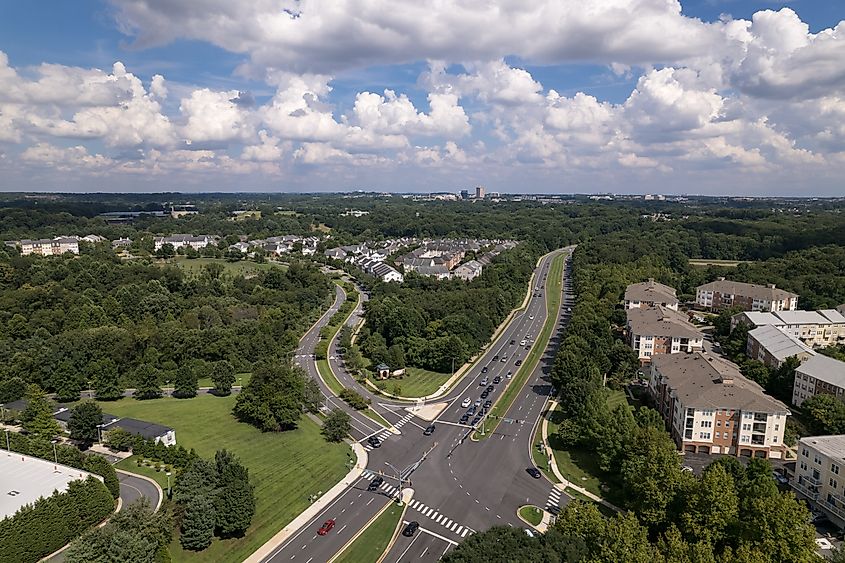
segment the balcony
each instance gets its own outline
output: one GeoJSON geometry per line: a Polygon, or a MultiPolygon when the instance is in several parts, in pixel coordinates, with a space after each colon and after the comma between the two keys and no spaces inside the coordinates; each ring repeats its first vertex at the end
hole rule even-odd
{"type": "Polygon", "coordinates": [[[822,509],[831,513],[840,519],[845,520],[845,499],[844,501],[840,495],[832,495],[836,503],[835,505],[830,503],[826,498],[822,500],[818,503],[822,509]]]}
{"type": "Polygon", "coordinates": [[[755,433],[765,434],[766,430],[766,423],[755,422],[752,426],[752,432],[755,433]]]}
{"type": "Polygon", "coordinates": [[[792,486],[794,489],[805,497],[813,501],[817,501],[820,495],[819,491],[814,487],[809,487],[802,484],[797,481],[793,481],[792,486]]]}

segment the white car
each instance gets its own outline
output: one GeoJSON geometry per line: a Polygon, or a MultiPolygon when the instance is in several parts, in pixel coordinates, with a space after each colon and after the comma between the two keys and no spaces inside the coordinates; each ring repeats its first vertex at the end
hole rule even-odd
{"type": "Polygon", "coordinates": [[[506,375],[507,380],[512,378],[512,372],[510,371],[508,371],[506,375]]]}
{"type": "Polygon", "coordinates": [[[471,403],[471,399],[468,397],[466,398],[465,398],[461,404],[462,409],[463,408],[465,408],[469,407],[471,403]]]}
{"type": "Polygon", "coordinates": [[[520,343],[520,346],[522,346],[526,345],[527,341],[523,339],[520,343]]]}

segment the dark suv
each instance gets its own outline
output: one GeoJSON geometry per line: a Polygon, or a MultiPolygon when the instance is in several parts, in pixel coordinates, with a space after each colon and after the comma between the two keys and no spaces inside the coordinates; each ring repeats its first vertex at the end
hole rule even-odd
{"type": "Polygon", "coordinates": [[[379,448],[381,444],[381,442],[379,438],[375,436],[371,436],[367,441],[369,445],[373,447],[374,448],[379,448]]]}
{"type": "Polygon", "coordinates": [[[379,476],[377,476],[369,483],[368,487],[368,491],[374,491],[378,489],[383,483],[384,481],[383,477],[379,476]]]}

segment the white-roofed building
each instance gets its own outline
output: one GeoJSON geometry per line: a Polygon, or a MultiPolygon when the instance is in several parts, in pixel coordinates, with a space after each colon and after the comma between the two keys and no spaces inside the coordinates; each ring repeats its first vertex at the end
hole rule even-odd
{"type": "Polygon", "coordinates": [[[804,400],[819,394],[830,394],[845,402],[845,362],[840,361],[821,354],[816,354],[802,363],[795,371],[792,402],[797,406],[801,405],[804,400]]]}
{"type": "Polygon", "coordinates": [[[788,357],[796,356],[802,361],[815,355],[813,349],[800,341],[789,336],[776,326],[770,325],[764,325],[749,331],[746,349],[746,354],[750,359],[757,360],[772,368],[779,368],[788,357]]]}

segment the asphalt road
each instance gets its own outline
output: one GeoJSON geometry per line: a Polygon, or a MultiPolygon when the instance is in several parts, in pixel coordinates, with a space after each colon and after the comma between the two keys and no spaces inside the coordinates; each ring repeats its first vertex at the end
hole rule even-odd
{"type": "Polygon", "coordinates": [[[118,472],[118,478],[120,482],[120,497],[124,507],[142,497],[149,499],[150,506],[154,508],[158,505],[160,498],[158,490],[153,484],[146,480],[138,477],[118,472]]]}
{"type": "MultiPolygon", "coordinates": [[[[395,492],[399,484],[394,468],[402,472],[403,485],[413,487],[415,493],[404,519],[418,521],[422,527],[413,538],[400,537],[384,561],[434,561],[471,533],[497,525],[525,526],[515,514],[522,504],[564,504],[567,499],[554,492],[551,482],[531,478],[525,470],[531,466],[532,432],[551,390],[548,375],[557,345],[568,318],[566,311],[571,302],[568,275],[564,281],[564,300],[560,311],[552,312],[557,318],[556,330],[538,365],[504,417],[513,423],[502,422],[494,434],[482,442],[473,442],[468,438],[474,427],[459,422],[465,410],[460,404],[467,396],[474,402],[486,387],[479,384],[482,378],[502,377],[488,398],[493,402],[509,382],[507,372],[517,373],[516,360],[525,360],[528,350],[520,343],[525,338],[533,344],[545,320],[546,277],[552,256],[542,261],[535,272],[535,287],[525,310],[517,314],[499,337],[443,400],[450,404],[435,421],[436,430],[431,437],[421,434],[427,423],[408,414],[404,404],[373,395],[354,382],[332,349],[333,367],[343,383],[372,399],[375,410],[400,429],[401,435],[388,437],[381,447],[369,451],[368,473],[278,548],[266,561],[326,561],[346,544],[356,531],[363,528],[383,505],[384,494],[395,492]],[[371,475],[383,472],[386,483],[378,492],[367,492],[366,486],[371,475]],[[325,536],[318,536],[315,531],[330,517],[336,520],[335,528],[325,536]]],[[[302,339],[298,356],[302,365],[319,381],[311,352],[319,337],[320,322],[302,339]]],[[[363,442],[370,432],[385,435],[373,421],[345,407],[353,416],[353,437],[363,442]]],[[[342,302],[343,292],[338,290],[333,310],[342,302]]],[[[321,383],[324,394],[332,395],[330,391],[321,383]]],[[[557,252],[570,253],[571,248],[557,252]]]]}

